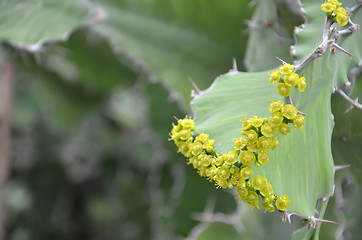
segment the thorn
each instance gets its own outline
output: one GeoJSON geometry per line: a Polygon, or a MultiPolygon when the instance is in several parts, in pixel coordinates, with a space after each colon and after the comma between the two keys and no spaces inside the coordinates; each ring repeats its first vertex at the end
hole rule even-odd
{"type": "Polygon", "coordinates": [[[297,112],[297,113],[302,115],[305,116],[310,116],[308,114],[298,111],[297,112]]]}
{"type": "Polygon", "coordinates": [[[327,223],[338,224],[337,222],[323,219],[317,218],[316,218],[313,216],[309,217],[308,219],[310,222],[308,228],[309,229],[311,227],[315,229],[317,226],[319,221],[320,222],[327,223]]]}
{"type": "Polygon", "coordinates": [[[248,5],[249,8],[254,7],[252,6],[256,5],[259,0],[255,0],[251,1],[248,5]]]}
{"type": "Polygon", "coordinates": [[[236,59],[237,58],[233,57],[233,66],[232,70],[236,72],[238,72],[236,59]]]}
{"type": "Polygon", "coordinates": [[[336,49],[341,51],[352,57],[356,57],[350,53],[337,44],[332,40],[329,45],[335,48],[336,49]]]}
{"type": "Polygon", "coordinates": [[[351,165],[349,164],[347,165],[340,165],[334,166],[334,171],[335,173],[338,169],[339,170],[351,167],[351,165]]]}
{"type": "Polygon", "coordinates": [[[332,192],[327,196],[319,198],[322,199],[320,200],[324,202],[325,201],[334,195],[335,191],[335,185],[333,185],[333,187],[332,192]]]}
{"type": "Polygon", "coordinates": [[[349,88],[350,88],[352,84],[351,83],[350,81],[346,82],[344,85],[344,87],[349,88]]]}
{"type": "Polygon", "coordinates": [[[358,104],[358,99],[360,98],[356,97],[353,102],[353,104],[352,104],[345,110],[344,114],[346,114],[351,111],[354,107],[358,106],[359,102],[358,104]]]}
{"type": "Polygon", "coordinates": [[[288,63],[278,57],[276,56],[275,56],[278,60],[284,64],[288,63]]]}
{"type": "Polygon", "coordinates": [[[193,90],[191,94],[191,97],[195,97],[199,95],[200,95],[201,92],[195,83],[191,78],[191,77],[188,76],[188,78],[193,88],[193,90]]]}
{"type": "Polygon", "coordinates": [[[282,217],[282,221],[284,222],[288,221],[289,224],[291,224],[291,216],[294,215],[295,215],[303,219],[305,219],[305,217],[297,213],[291,213],[285,212],[282,217]]]}
{"type": "Polygon", "coordinates": [[[287,214],[286,213],[282,215],[282,221],[283,223],[287,222],[287,219],[289,224],[290,224],[290,222],[289,220],[291,219],[289,219],[287,214]]]}
{"type": "Polygon", "coordinates": [[[331,39],[333,34],[336,30],[336,27],[333,27],[328,37],[328,39],[331,39]]]}
{"type": "Polygon", "coordinates": [[[175,116],[172,117],[177,121],[179,121],[179,119],[175,116]]]}
{"type": "Polygon", "coordinates": [[[319,211],[316,209],[314,209],[314,214],[318,216],[319,218],[320,214],[319,211]]]}

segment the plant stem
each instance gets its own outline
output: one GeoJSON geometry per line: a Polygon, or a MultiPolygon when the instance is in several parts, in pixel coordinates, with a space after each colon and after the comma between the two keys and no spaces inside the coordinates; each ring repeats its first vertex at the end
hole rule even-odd
{"type": "Polygon", "coordinates": [[[336,92],[344,98],[347,102],[351,104],[351,106],[352,106],[361,110],[362,110],[362,103],[361,105],[358,101],[358,98],[357,98],[354,100],[349,97],[345,92],[338,88],[336,88],[335,91],[336,92]]]}
{"type": "Polygon", "coordinates": [[[10,145],[11,140],[10,130],[12,98],[13,76],[13,66],[11,62],[4,62],[6,63],[0,66],[0,239],[4,239],[5,233],[5,216],[4,189],[7,178],[9,174],[10,145]]]}

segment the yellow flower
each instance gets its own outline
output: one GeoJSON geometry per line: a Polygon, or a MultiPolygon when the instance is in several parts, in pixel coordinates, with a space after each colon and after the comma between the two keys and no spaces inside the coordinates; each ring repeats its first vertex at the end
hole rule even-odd
{"type": "Polygon", "coordinates": [[[291,73],[291,74],[285,76],[284,79],[284,83],[290,86],[291,86],[295,87],[297,84],[299,80],[299,75],[295,73],[291,73]]]}
{"type": "Polygon", "coordinates": [[[270,75],[270,82],[274,84],[279,82],[281,78],[281,72],[278,70],[275,71],[268,75],[270,75]]]}
{"type": "Polygon", "coordinates": [[[253,169],[249,166],[245,167],[244,167],[240,170],[240,174],[242,178],[246,180],[247,179],[253,175],[253,169]]]}
{"type": "Polygon", "coordinates": [[[247,143],[245,137],[241,137],[237,139],[234,143],[234,149],[237,151],[243,150],[245,148],[247,143]]]}
{"type": "Polygon", "coordinates": [[[274,126],[278,126],[282,124],[284,119],[284,118],[281,112],[273,112],[269,118],[270,123],[274,125],[274,126]]]}
{"type": "Polygon", "coordinates": [[[279,69],[282,74],[286,75],[291,74],[294,70],[294,66],[289,64],[283,64],[283,66],[279,69]]]}
{"type": "Polygon", "coordinates": [[[303,126],[305,122],[305,120],[304,116],[303,116],[299,114],[300,115],[295,116],[297,117],[293,119],[293,123],[296,129],[300,129],[304,127],[303,126]]]}
{"type": "Polygon", "coordinates": [[[274,126],[270,123],[264,123],[261,127],[261,131],[262,135],[263,135],[267,137],[272,137],[274,136],[276,131],[275,126],[274,126]]]}
{"type": "Polygon", "coordinates": [[[272,102],[269,107],[269,111],[272,112],[276,112],[280,111],[284,104],[281,100],[276,101],[278,102],[272,102]]]}
{"type": "Polygon", "coordinates": [[[286,117],[288,119],[292,120],[296,117],[298,113],[297,108],[290,104],[288,104],[283,107],[282,106],[281,112],[285,118],[286,117]]]}
{"type": "Polygon", "coordinates": [[[250,207],[254,208],[259,209],[259,198],[258,194],[254,191],[248,191],[247,199],[246,197],[248,204],[249,202],[250,207]]]}
{"type": "Polygon", "coordinates": [[[244,150],[240,155],[240,161],[243,165],[248,166],[254,164],[254,163],[256,159],[255,155],[252,151],[248,150],[244,150]]]}
{"type": "Polygon", "coordinates": [[[246,139],[248,143],[253,143],[257,141],[258,137],[258,135],[255,130],[251,129],[251,130],[244,132],[243,135],[245,135],[246,139]]]}
{"type": "Polygon", "coordinates": [[[271,148],[272,144],[272,139],[269,137],[263,136],[259,138],[257,142],[257,147],[260,149],[267,149],[271,148]]]}
{"type": "Polygon", "coordinates": [[[278,209],[282,211],[286,211],[284,210],[289,207],[290,203],[288,196],[284,195],[282,195],[278,197],[275,204],[278,209]]]}
{"type": "Polygon", "coordinates": [[[307,85],[304,77],[301,77],[298,82],[297,86],[300,92],[304,92],[305,89],[307,85]]]}
{"type": "Polygon", "coordinates": [[[235,164],[238,160],[238,154],[234,151],[229,151],[226,155],[225,160],[225,164],[230,165],[231,165],[235,164]]]}
{"type": "Polygon", "coordinates": [[[238,185],[236,189],[239,195],[242,200],[246,201],[246,198],[248,194],[248,189],[242,186],[243,185],[238,185]]]}
{"type": "Polygon", "coordinates": [[[291,90],[290,86],[284,83],[280,83],[277,88],[279,95],[282,96],[286,97],[290,95],[291,90]]]}
{"type": "Polygon", "coordinates": [[[257,162],[261,164],[261,165],[266,164],[269,160],[269,154],[267,150],[260,150],[257,154],[257,162]]]}
{"type": "Polygon", "coordinates": [[[274,212],[275,210],[275,206],[274,208],[273,203],[268,203],[264,202],[266,203],[262,203],[262,208],[270,212],[274,212]]]}
{"type": "Polygon", "coordinates": [[[321,5],[321,10],[325,12],[330,16],[332,13],[336,8],[336,6],[330,2],[326,2],[321,5]]]}
{"type": "Polygon", "coordinates": [[[288,124],[284,123],[283,123],[277,127],[277,132],[283,135],[287,135],[290,131],[290,128],[288,124]]]}
{"type": "Polygon", "coordinates": [[[263,186],[267,184],[267,180],[263,177],[259,175],[257,175],[253,177],[251,181],[252,186],[257,190],[260,190],[263,186]]]}
{"type": "Polygon", "coordinates": [[[337,14],[335,18],[334,19],[340,26],[344,26],[348,24],[349,20],[348,15],[346,14],[337,14]]]}

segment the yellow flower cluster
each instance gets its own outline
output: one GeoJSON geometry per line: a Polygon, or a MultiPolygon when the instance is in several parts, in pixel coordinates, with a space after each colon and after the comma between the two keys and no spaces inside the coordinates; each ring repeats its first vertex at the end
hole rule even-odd
{"type": "Polygon", "coordinates": [[[343,7],[339,7],[343,4],[337,1],[339,0],[326,0],[321,6],[321,10],[325,12],[327,12],[326,13],[328,17],[333,17],[333,20],[339,24],[340,26],[344,26],[347,25],[349,20],[348,15],[343,7]]]}
{"type": "Polygon", "coordinates": [[[305,119],[303,115],[299,114],[298,113],[297,108],[290,104],[286,104],[285,107],[283,102],[279,100],[279,101],[271,103],[269,109],[272,112],[270,117],[269,118],[270,123],[274,126],[276,127],[276,131],[280,134],[285,135],[289,133],[290,132],[290,128],[288,124],[289,123],[293,123],[294,127],[297,129],[301,129],[305,123],[305,119]]]}
{"type": "Polygon", "coordinates": [[[220,155],[214,149],[214,140],[210,139],[208,134],[202,133],[195,137],[192,132],[196,129],[192,119],[187,118],[178,120],[178,124],[173,126],[171,133],[171,138],[178,147],[178,151],[188,158],[188,163],[198,170],[199,175],[215,182],[216,186],[222,188],[231,188],[236,187],[240,199],[247,203],[253,208],[259,209],[259,195],[263,199],[262,208],[271,212],[275,211],[274,203],[280,211],[284,211],[289,205],[288,197],[284,195],[276,197],[272,186],[266,179],[259,175],[252,178],[253,172],[251,165],[255,164],[258,167],[269,162],[269,156],[268,149],[273,149],[279,145],[278,138],[271,139],[275,134],[276,130],[275,126],[268,122],[268,118],[262,118],[254,117],[244,121],[242,132],[243,137],[237,138],[234,142],[234,150],[220,155]],[[275,204],[279,202],[283,202],[283,204],[275,204]]]}
{"type": "Polygon", "coordinates": [[[291,91],[291,87],[295,87],[299,89],[300,93],[304,91],[307,85],[304,77],[299,77],[299,75],[293,72],[294,70],[294,66],[289,64],[283,64],[283,66],[279,68],[281,69],[275,71],[270,74],[270,79],[269,77],[270,82],[274,84],[279,83],[278,87],[277,88],[279,95],[282,96],[286,97],[290,95],[291,91]]]}

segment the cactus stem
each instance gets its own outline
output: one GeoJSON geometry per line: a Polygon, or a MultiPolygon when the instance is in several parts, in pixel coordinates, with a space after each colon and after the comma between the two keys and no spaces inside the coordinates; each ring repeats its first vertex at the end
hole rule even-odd
{"type": "Polygon", "coordinates": [[[314,209],[314,214],[319,217],[320,216],[320,212],[316,209],[314,209]]]}

